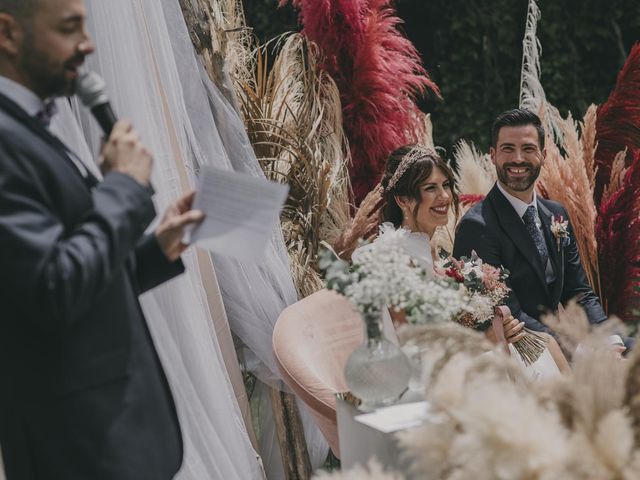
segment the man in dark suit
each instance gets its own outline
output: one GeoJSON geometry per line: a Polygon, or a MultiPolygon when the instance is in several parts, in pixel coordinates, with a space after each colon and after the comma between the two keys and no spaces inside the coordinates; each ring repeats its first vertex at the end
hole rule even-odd
{"type": "Polygon", "coordinates": [[[470,209],[460,222],[456,234],[453,255],[457,258],[470,255],[473,250],[487,263],[497,266],[503,265],[510,273],[509,284],[511,291],[506,303],[515,317],[523,322],[531,330],[554,333],[539,320],[542,313],[556,310],[559,305],[575,297],[584,308],[591,324],[597,324],[607,319],[598,299],[587,282],[571,226],[567,226],[568,237],[556,238],[551,230],[552,221],[568,220],[568,215],[562,204],[540,198],[535,191],[535,184],[545,157],[544,130],[537,115],[527,110],[516,109],[502,113],[493,124],[490,154],[496,169],[498,180],[485,199],[470,209]]]}
{"type": "Polygon", "coordinates": [[[45,100],[72,93],[79,66],[94,47],[84,28],[85,10],[83,0],[0,0],[0,309],[0,379],[0,442],[8,480],[141,479],[166,480],[174,477],[182,461],[182,439],[172,396],[137,298],[139,294],[183,272],[179,256],[186,247],[181,241],[185,226],[202,220],[202,213],[191,210],[192,194],[181,199],[169,209],[153,234],[143,234],[155,214],[149,181],[153,159],[128,122],[117,123],[102,152],[104,179],[101,183],[46,127],[51,111],[45,100]]]}

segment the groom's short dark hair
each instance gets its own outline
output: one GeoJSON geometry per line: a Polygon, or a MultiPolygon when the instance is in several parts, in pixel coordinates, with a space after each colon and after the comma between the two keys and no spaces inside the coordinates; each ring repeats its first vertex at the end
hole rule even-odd
{"type": "Polygon", "coordinates": [[[492,126],[491,137],[491,146],[496,149],[497,145],[498,135],[501,128],[506,127],[512,127],[530,125],[534,126],[537,130],[539,142],[539,146],[541,150],[544,148],[545,140],[545,132],[540,119],[536,114],[528,110],[518,108],[503,112],[496,118],[492,126]]]}

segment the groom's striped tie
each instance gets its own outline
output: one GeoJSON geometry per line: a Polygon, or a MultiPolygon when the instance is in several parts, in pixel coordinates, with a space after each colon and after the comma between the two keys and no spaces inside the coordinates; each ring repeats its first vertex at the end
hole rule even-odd
{"type": "Polygon", "coordinates": [[[525,213],[522,217],[528,232],[531,237],[542,260],[543,269],[546,268],[549,256],[547,247],[542,233],[536,224],[535,218],[537,214],[536,208],[532,205],[527,208],[525,213]]]}

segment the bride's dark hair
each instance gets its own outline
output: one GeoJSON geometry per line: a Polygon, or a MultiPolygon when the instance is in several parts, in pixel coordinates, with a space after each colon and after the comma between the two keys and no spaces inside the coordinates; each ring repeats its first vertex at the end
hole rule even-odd
{"type": "Polygon", "coordinates": [[[412,213],[415,219],[420,206],[421,198],[420,185],[432,175],[434,168],[440,169],[451,185],[452,204],[454,213],[457,219],[459,212],[459,200],[456,188],[455,178],[451,169],[435,150],[416,144],[402,146],[392,152],[387,161],[384,175],[381,182],[384,192],[385,203],[382,212],[384,221],[392,222],[396,228],[402,225],[403,219],[403,213],[394,196],[402,196],[415,199],[416,205],[412,213]],[[402,167],[399,176],[394,176],[399,167],[402,167]]]}

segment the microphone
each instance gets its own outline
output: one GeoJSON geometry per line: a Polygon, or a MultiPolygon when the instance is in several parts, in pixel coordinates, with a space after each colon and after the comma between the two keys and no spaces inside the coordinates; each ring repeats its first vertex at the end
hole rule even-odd
{"type": "Polygon", "coordinates": [[[110,104],[109,98],[106,93],[106,83],[99,75],[94,72],[81,73],[77,80],[75,88],[75,92],[85,106],[89,108],[98,123],[108,138],[117,120],[116,116],[110,104]]]}

